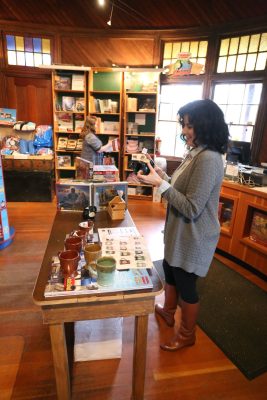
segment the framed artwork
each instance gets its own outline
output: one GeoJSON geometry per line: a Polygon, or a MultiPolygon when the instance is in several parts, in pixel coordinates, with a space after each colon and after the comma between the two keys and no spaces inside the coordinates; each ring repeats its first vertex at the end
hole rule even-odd
{"type": "Polygon", "coordinates": [[[92,185],[89,183],[84,184],[80,182],[77,184],[73,182],[69,184],[56,184],[57,204],[57,208],[60,210],[79,211],[83,211],[84,208],[91,205],[92,201],[92,185]]]}
{"type": "Polygon", "coordinates": [[[110,201],[116,196],[120,196],[125,202],[127,208],[128,192],[128,182],[108,182],[104,183],[94,183],[93,186],[93,194],[92,198],[93,204],[97,209],[97,211],[106,209],[108,205],[109,201],[110,201]]]}

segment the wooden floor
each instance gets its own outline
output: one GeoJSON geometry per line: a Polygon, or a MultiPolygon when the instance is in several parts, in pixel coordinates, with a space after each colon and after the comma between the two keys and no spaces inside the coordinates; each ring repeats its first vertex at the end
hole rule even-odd
{"type": "MultiPolygon", "coordinates": [[[[32,303],[32,290],[46,246],[55,212],[55,203],[8,203],[8,211],[10,223],[16,230],[14,242],[8,247],[0,252],[0,368],[0,399],[56,399],[56,391],[52,356],[48,328],[42,324],[42,318],[39,308],[32,303]]],[[[267,373],[251,381],[247,380],[239,370],[233,365],[216,345],[198,328],[196,345],[176,353],[170,353],[159,350],[159,342],[172,335],[172,328],[167,328],[152,315],[149,318],[149,325],[145,395],[145,400],[232,400],[267,400],[267,373]]],[[[133,318],[124,318],[122,359],[74,363],[73,374],[73,399],[82,400],[130,400],[131,389],[133,328],[134,324],[133,318]]],[[[153,260],[161,259],[163,254],[162,231],[164,223],[165,210],[162,204],[147,202],[130,201],[129,209],[138,228],[145,237],[153,260]]],[[[238,267],[237,270],[266,290],[267,284],[238,267]]],[[[162,301],[162,294],[158,300],[162,301]]]]}

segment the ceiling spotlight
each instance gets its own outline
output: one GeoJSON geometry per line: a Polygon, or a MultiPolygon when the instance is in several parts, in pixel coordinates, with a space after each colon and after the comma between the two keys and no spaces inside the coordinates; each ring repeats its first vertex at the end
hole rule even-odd
{"type": "Polygon", "coordinates": [[[105,4],[105,0],[98,0],[99,7],[100,6],[104,6],[105,4]]]}
{"type": "Polygon", "coordinates": [[[107,23],[107,25],[111,26],[112,22],[112,18],[114,3],[114,2],[113,0],[111,10],[110,17],[107,23]]]}

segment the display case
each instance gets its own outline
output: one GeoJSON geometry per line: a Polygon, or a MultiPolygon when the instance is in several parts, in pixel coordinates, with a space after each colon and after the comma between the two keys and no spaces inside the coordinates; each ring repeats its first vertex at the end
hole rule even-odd
{"type": "Polygon", "coordinates": [[[217,248],[227,254],[247,264],[266,276],[267,276],[267,187],[256,187],[252,188],[236,183],[224,181],[222,186],[220,198],[220,203],[222,203],[222,208],[220,216],[221,228],[221,233],[217,248]]]}
{"type": "Polygon", "coordinates": [[[125,100],[124,113],[124,132],[123,171],[123,180],[127,180],[129,185],[129,197],[153,200],[153,187],[149,185],[143,185],[139,183],[134,172],[131,168],[131,156],[135,153],[141,153],[143,148],[146,148],[149,155],[154,159],[155,153],[155,136],[157,120],[158,102],[158,87],[159,73],[154,71],[132,71],[124,73],[124,96],[125,100]]]}

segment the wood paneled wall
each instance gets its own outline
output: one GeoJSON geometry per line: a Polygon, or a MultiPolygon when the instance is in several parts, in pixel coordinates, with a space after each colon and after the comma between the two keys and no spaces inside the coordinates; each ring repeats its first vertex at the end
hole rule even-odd
{"type": "Polygon", "coordinates": [[[154,53],[155,45],[155,41],[153,37],[148,38],[130,37],[121,38],[117,37],[86,37],[64,36],[61,41],[61,58],[63,64],[81,65],[101,67],[112,67],[112,63],[123,67],[128,66],[152,66],[158,64],[159,60],[154,53]]]}

